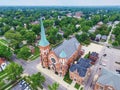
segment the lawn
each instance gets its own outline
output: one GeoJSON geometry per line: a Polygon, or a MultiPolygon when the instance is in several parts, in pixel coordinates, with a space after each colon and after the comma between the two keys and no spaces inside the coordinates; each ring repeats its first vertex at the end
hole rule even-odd
{"type": "Polygon", "coordinates": [[[4,39],[0,39],[1,42],[5,44],[7,44],[9,43],[5,40],[4,39]]]}
{"type": "Polygon", "coordinates": [[[71,78],[70,80],[69,72],[67,72],[66,75],[65,75],[63,80],[69,84],[73,83],[72,82],[71,78]]]}
{"type": "Polygon", "coordinates": [[[79,89],[80,85],[76,83],[74,87],[77,89],[79,89]]]}

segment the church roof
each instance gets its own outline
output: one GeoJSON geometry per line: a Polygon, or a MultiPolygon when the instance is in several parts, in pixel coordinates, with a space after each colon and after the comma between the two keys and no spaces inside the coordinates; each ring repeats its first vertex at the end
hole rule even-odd
{"type": "Polygon", "coordinates": [[[39,43],[40,46],[45,46],[49,45],[49,43],[46,38],[45,34],[45,30],[43,24],[42,19],[40,20],[41,22],[41,39],[39,43]]]}
{"type": "Polygon", "coordinates": [[[101,84],[106,85],[112,86],[115,90],[120,90],[120,75],[115,72],[110,71],[104,68],[102,68],[100,77],[99,77],[97,82],[101,84]]]}
{"type": "Polygon", "coordinates": [[[64,58],[66,58],[66,54],[63,49],[62,51],[59,56],[59,57],[64,58]]]}
{"type": "Polygon", "coordinates": [[[77,50],[80,43],[79,43],[75,37],[72,38],[68,40],[63,40],[65,41],[56,48],[52,50],[56,53],[56,55],[59,57],[60,54],[63,49],[66,54],[67,55],[65,55],[67,59],[71,57],[73,53],[77,50]]]}

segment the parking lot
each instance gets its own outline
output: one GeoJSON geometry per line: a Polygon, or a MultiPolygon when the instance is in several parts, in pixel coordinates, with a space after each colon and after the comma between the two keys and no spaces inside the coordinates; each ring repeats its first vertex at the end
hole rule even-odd
{"type": "Polygon", "coordinates": [[[106,56],[102,56],[101,61],[102,66],[106,67],[108,69],[113,71],[120,70],[120,65],[114,62],[120,62],[120,50],[112,48],[107,48],[106,46],[104,53],[102,54],[106,54],[106,56]]]}
{"type": "Polygon", "coordinates": [[[20,81],[17,85],[12,88],[12,90],[31,90],[28,83],[26,81],[22,80],[23,81],[20,81]]]}

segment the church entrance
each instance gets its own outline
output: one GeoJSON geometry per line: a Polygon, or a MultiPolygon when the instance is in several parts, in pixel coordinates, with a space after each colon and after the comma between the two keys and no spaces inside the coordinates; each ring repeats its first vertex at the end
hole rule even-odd
{"type": "Polygon", "coordinates": [[[51,70],[55,72],[56,70],[55,65],[53,64],[50,66],[51,70]]]}

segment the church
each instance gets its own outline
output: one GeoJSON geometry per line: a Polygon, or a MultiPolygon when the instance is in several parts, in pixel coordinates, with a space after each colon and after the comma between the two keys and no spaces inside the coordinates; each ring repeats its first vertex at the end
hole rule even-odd
{"type": "Polygon", "coordinates": [[[82,54],[83,56],[83,52],[81,48],[82,47],[75,37],[72,38],[68,40],[64,40],[64,42],[55,48],[50,49],[52,48],[50,48],[50,44],[48,40],[46,38],[45,31],[42,20],[41,18],[41,38],[39,42],[40,54],[41,63],[43,68],[47,68],[52,70],[60,76],[64,76],[68,70],[70,66],[71,65],[73,64],[75,60],[79,59],[81,56],[82,54]]]}

